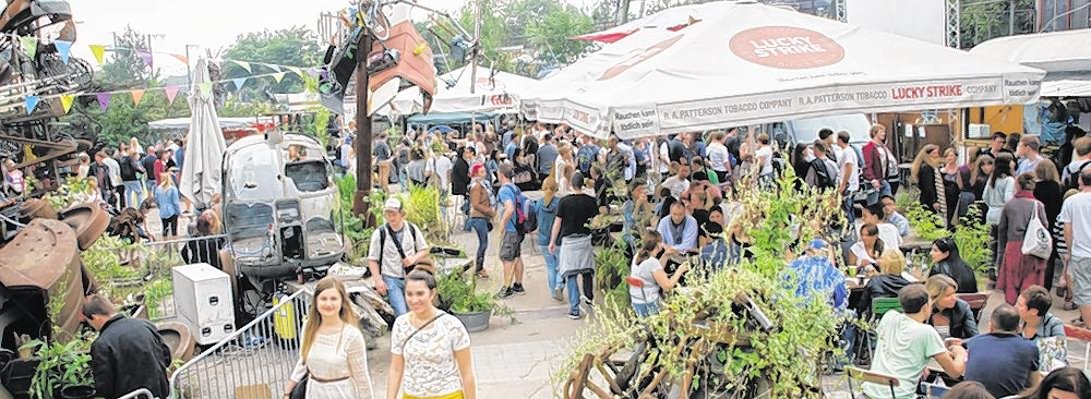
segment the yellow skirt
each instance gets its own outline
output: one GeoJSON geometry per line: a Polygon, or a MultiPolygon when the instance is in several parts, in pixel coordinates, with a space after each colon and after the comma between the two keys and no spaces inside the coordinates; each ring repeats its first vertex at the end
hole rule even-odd
{"type": "Polygon", "coordinates": [[[440,396],[430,397],[419,397],[406,394],[403,394],[403,399],[464,399],[463,391],[458,391],[450,394],[440,396]]]}

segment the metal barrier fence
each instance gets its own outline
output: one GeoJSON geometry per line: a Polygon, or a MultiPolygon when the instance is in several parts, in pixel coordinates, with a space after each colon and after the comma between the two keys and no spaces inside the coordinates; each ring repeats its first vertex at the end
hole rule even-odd
{"type": "MultiPolygon", "coordinates": [[[[172,240],[167,240],[148,242],[143,245],[143,260],[151,274],[157,276],[164,276],[170,281],[170,272],[173,267],[195,263],[208,263],[214,265],[220,264],[218,258],[218,249],[223,248],[227,241],[227,235],[211,235],[213,236],[190,237],[172,240]]],[[[176,315],[172,301],[165,301],[159,307],[160,311],[155,318],[160,319],[175,317],[176,315]]]]}
{"type": "Polygon", "coordinates": [[[272,308],[236,331],[232,335],[203,352],[182,366],[172,374],[170,382],[171,398],[178,399],[253,397],[278,397],[288,382],[290,374],[299,357],[303,323],[310,296],[304,289],[290,295],[279,297],[272,308]]]}
{"type": "Polygon", "coordinates": [[[144,388],[139,389],[116,399],[141,399],[145,398],[150,399],[157,399],[148,389],[144,388]]]}

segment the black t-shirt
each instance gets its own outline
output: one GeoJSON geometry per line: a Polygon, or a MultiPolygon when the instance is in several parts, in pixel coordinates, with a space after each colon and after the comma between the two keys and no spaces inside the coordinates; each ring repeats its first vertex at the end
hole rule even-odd
{"type": "Polygon", "coordinates": [[[669,156],[671,162],[678,162],[688,164],[690,160],[687,156],[688,151],[687,149],[680,139],[676,138],[669,142],[668,146],[669,156]],[[681,161],[684,159],[686,161],[681,161]]]}
{"type": "Polygon", "coordinates": [[[740,154],[741,140],[737,137],[728,137],[725,142],[725,146],[730,154],[734,159],[741,159],[740,154]]]}
{"type": "Polygon", "coordinates": [[[451,191],[452,195],[467,195],[470,181],[469,172],[469,165],[467,161],[462,158],[458,158],[453,165],[451,173],[451,191]]]}
{"type": "Polygon", "coordinates": [[[591,231],[588,225],[592,218],[598,215],[598,207],[596,199],[585,194],[573,194],[562,198],[559,203],[556,217],[561,219],[561,226],[557,244],[560,244],[560,239],[573,234],[583,234],[590,235],[591,231]]]}

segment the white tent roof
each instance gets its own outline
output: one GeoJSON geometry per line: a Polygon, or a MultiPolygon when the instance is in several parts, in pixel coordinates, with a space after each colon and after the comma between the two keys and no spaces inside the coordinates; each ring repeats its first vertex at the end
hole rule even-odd
{"type": "Polygon", "coordinates": [[[1016,63],[1044,70],[1049,73],[1091,73],[1091,28],[1065,31],[1001,37],[982,42],[968,51],[972,54],[1012,63],[1016,63]]]}
{"type": "MultiPolygon", "coordinates": [[[[538,82],[534,79],[483,67],[477,67],[476,85],[473,94],[469,93],[472,81],[470,66],[465,66],[440,76],[436,94],[429,112],[441,113],[464,112],[487,112],[517,108],[519,95],[529,87],[538,82]],[[455,82],[454,86],[448,89],[444,82],[455,82]]],[[[389,105],[389,110],[379,110],[380,114],[395,114],[406,115],[421,112],[422,101],[419,89],[412,87],[399,93],[389,105]]]]}
{"type": "Polygon", "coordinates": [[[706,3],[685,8],[697,22],[676,31],[668,29],[641,29],[530,88],[520,99],[528,118],[554,123],[564,123],[602,138],[612,131],[624,138],[719,128],[737,125],[859,112],[886,112],[1032,102],[1038,98],[1039,84],[1044,71],[976,57],[960,51],[748,1],[706,3]]]}

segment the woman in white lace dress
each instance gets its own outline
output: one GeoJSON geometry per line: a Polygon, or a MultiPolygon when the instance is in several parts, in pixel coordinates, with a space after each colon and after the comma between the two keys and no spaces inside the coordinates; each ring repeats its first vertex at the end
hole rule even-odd
{"type": "Polygon", "coordinates": [[[358,319],[351,308],[345,286],[333,276],[324,278],[317,283],[304,330],[300,358],[291,375],[284,397],[288,398],[295,387],[304,377],[308,378],[305,397],[309,399],[353,399],[374,398],[367,364],[365,339],[355,323],[358,319]]]}
{"type": "Polygon", "coordinates": [[[434,307],[433,302],[436,296],[436,280],[430,273],[419,270],[410,273],[406,278],[405,295],[410,312],[401,316],[395,321],[392,331],[391,361],[386,399],[476,399],[476,384],[472,364],[469,335],[465,328],[458,319],[434,307]]]}

